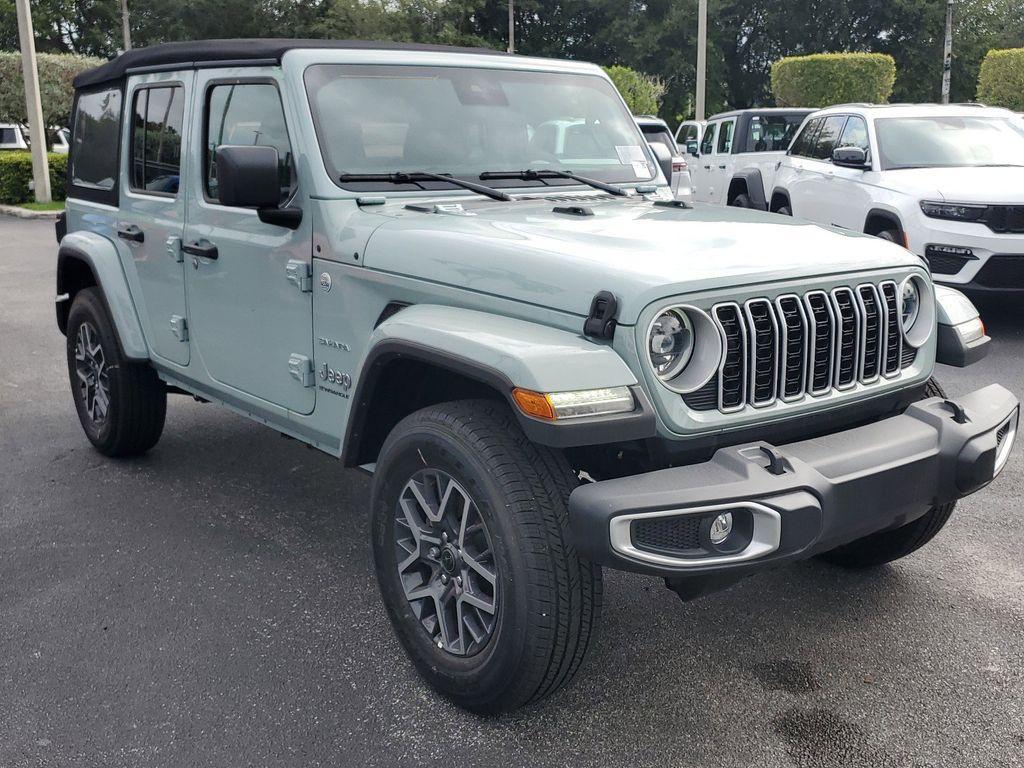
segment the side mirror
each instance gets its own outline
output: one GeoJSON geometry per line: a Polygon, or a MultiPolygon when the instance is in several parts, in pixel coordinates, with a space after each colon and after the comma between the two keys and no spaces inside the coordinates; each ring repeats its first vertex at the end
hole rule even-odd
{"type": "Polygon", "coordinates": [[[227,145],[218,147],[215,154],[218,200],[222,205],[257,209],[260,220],[266,223],[296,229],[302,221],[302,210],[296,207],[281,207],[281,186],[279,172],[279,156],[276,148],[267,146],[236,146],[227,145]]]}
{"type": "Polygon", "coordinates": [[[686,142],[686,150],[688,154],[695,157],[699,157],[699,146],[698,141],[692,140],[686,142]]]}
{"type": "Polygon", "coordinates": [[[863,148],[857,147],[842,147],[834,150],[832,157],[833,162],[836,166],[864,170],[870,168],[867,157],[867,153],[863,148]]]}
{"type": "Polygon", "coordinates": [[[671,151],[665,145],[658,142],[652,142],[650,146],[666,180],[671,185],[673,172],[673,160],[671,151]]]}

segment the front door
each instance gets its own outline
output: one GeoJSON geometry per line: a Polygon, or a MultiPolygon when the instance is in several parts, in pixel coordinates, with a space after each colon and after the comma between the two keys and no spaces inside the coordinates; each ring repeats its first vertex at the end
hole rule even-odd
{"type": "Polygon", "coordinates": [[[258,145],[275,147],[279,154],[282,202],[303,206],[305,192],[298,189],[291,144],[278,83],[274,77],[225,78],[225,72],[201,69],[197,76],[197,131],[202,140],[193,142],[192,166],[198,169],[194,195],[190,196],[184,240],[190,336],[208,376],[218,385],[304,415],[313,411],[315,395],[312,372],[312,292],[307,277],[311,263],[312,233],[309,212],[295,230],[261,222],[256,210],[223,206],[218,202],[216,148],[223,145],[258,145]]]}
{"type": "Polygon", "coordinates": [[[732,175],[733,159],[733,145],[736,120],[731,119],[720,122],[714,155],[710,159],[710,182],[708,202],[727,204],[727,194],[732,175]]]}
{"type": "Polygon", "coordinates": [[[711,122],[706,125],[700,147],[699,155],[691,165],[691,176],[693,183],[695,200],[702,202],[711,202],[713,191],[713,178],[712,173],[714,157],[715,141],[718,126],[718,122],[711,122]]]}
{"type": "Polygon", "coordinates": [[[184,230],[187,188],[181,182],[182,147],[187,145],[190,121],[189,107],[193,73],[187,72],[172,76],[156,74],[135,76],[129,79],[127,104],[128,128],[123,138],[120,209],[117,223],[118,247],[126,274],[131,282],[149,345],[154,356],[181,365],[190,363],[190,348],[187,342],[184,267],[179,246],[184,230]]]}

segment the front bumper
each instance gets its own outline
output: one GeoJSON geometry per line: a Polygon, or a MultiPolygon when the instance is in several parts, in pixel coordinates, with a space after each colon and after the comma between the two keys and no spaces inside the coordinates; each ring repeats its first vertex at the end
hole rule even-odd
{"type": "Polygon", "coordinates": [[[604,566],[661,576],[671,580],[696,577],[736,578],[783,562],[806,558],[876,532],[911,523],[934,506],[952,502],[984,487],[1002,469],[1014,441],[1019,413],[1019,400],[1000,385],[991,385],[951,402],[936,397],[913,404],[901,415],[819,438],[776,447],[760,442],[720,449],[709,462],[579,486],[569,498],[569,518],[575,541],[581,553],[604,566]],[[725,554],[708,545],[706,534],[701,545],[665,546],[687,538],[682,529],[726,511],[748,522],[749,545],[725,554]],[[656,547],[640,539],[638,526],[654,520],[669,527],[656,547]]]}
{"type": "Polygon", "coordinates": [[[983,223],[969,222],[954,222],[931,219],[920,214],[916,222],[908,222],[907,229],[910,249],[927,260],[931,264],[933,281],[973,292],[1011,292],[1024,290],[1024,235],[1013,233],[995,233],[983,223]],[[967,256],[945,256],[940,251],[951,248],[969,252],[967,256]],[[930,257],[930,248],[940,249],[939,258],[930,257]]]}

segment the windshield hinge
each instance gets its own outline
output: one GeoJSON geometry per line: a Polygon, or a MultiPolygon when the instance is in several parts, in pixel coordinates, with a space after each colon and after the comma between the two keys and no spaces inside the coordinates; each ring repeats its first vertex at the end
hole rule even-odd
{"type": "Polygon", "coordinates": [[[616,325],[616,316],[618,307],[616,297],[609,291],[600,291],[593,298],[589,314],[584,324],[583,332],[585,336],[600,339],[613,339],[616,325]]]}

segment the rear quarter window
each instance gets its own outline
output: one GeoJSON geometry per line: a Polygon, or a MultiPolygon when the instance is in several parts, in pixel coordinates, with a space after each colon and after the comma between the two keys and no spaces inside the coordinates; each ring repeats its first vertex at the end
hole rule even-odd
{"type": "Polygon", "coordinates": [[[120,133],[122,116],[122,95],[119,88],[79,94],[76,101],[72,139],[70,177],[71,184],[88,199],[117,204],[116,191],[119,162],[120,133]]]}

